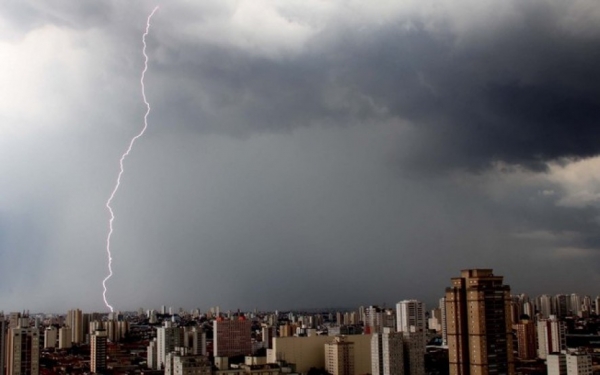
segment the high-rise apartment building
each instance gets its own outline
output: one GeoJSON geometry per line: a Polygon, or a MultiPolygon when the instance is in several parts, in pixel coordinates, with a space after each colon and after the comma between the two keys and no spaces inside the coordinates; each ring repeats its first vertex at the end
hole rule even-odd
{"type": "Polygon", "coordinates": [[[567,296],[563,294],[558,294],[555,296],[554,303],[555,301],[555,306],[554,310],[555,310],[558,317],[561,318],[567,316],[569,316],[571,313],[570,298],[567,296]]]}
{"type": "Polygon", "coordinates": [[[553,306],[554,304],[552,296],[544,294],[539,297],[539,311],[542,317],[545,318],[549,318],[549,316],[554,314],[554,310],[553,306]]]}
{"type": "Polygon", "coordinates": [[[8,325],[8,321],[5,320],[4,315],[0,314],[0,374],[5,374],[5,355],[7,350],[6,347],[6,342],[8,325]]]}
{"type": "Polygon", "coordinates": [[[390,328],[384,328],[383,333],[372,335],[371,344],[371,357],[372,375],[404,375],[403,344],[403,334],[400,332],[395,332],[390,328]]]}
{"type": "Polygon", "coordinates": [[[90,369],[92,373],[100,373],[107,369],[107,332],[104,330],[99,330],[90,336],[90,369]]]}
{"type": "Polygon", "coordinates": [[[516,329],[517,343],[518,349],[517,347],[518,358],[522,360],[532,360],[537,358],[536,328],[535,323],[531,320],[522,320],[515,325],[516,329]]]}
{"type": "Polygon", "coordinates": [[[58,329],[54,326],[49,326],[44,332],[44,348],[56,348],[58,341],[58,329]]]}
{"type": "Polygon", "coordinates": [[[177,347],[184,347],[184,341],[183,330],[175,325],[175,323],[171,321],[163,321],[163,327],[157,328],[157,361],[155,369],[160,369],[165,366],[166,360],[166,355],[172,351],[177,347]]]}
{"type": "Polygon", "coordinates": [[[79,309],[72,309],[67,312],[67,318],[66,325],[71,328],[71,342],[78,344],[84,343],[84,339],[85,335],[84,333],[83,318],[83,312],[79,309]]]}
{"type": "Polygon", "coordinates": [[[244,315],[230,320],[220,317],[216,319],[214,323],[213,344],[213,355],[216,357],[227,357],[241,355],[248,355],[252,354],[251,330],[251,321],[246,319],[244,315]]]}
{"type": "Polygon", "coordinates": [[[174,352],[172,352],[167,355],[165,369],[165,375],[212,375],[212,365],[207,357],[199,355],[187,355],[174,352]]]}
{"type": "Polygon", "coordinates": [[[585,352],[574,352],[566,354],[566,361],[567,375],[592,375],[592,362],[591,355],[585,352]]]}
{"type": "Polygon", "coordinates": [[[40,341],[38,328],[29,328],[28,318],[22,318],[15,328],[9,329],[7,348],[7,375],[39,375],[40,341]]]}
{"type": "Polygon", "coordinates": [[[395,328],[395,315],[393,310],[384,308],[380,308],[379,306],[370,306],[365,309],[365,322],[364,320],[365,332],[367,334],[378,333],[382,332],[384,327],[395,328]]]}
{"type": "Polygon", "coordinates": [[[328,373],[332,375],[355,375],[354,348],[354,343],[350,341],[349,342],[345,336],[336,336],[333,341],[331,341],[325,344],[325,368],[328,373]]]}
{"type": "Polygon", "coordinates": [[[546,363],[547,365],[547,375],[567,375],[566,360],[565,354],[561,353],[551,354],[547,355],[546,363]]]}
{"type": "Polygon", "coordinates": [[[67,327],[62,327],[60,328],[58,333],[59,333],[58,345],[59,349],[66,349],[71,348],[72,344],[72,330],[70,327],[66,326],[67,327]]]}
{"type": "Polygon", "coordinates": [[[426,330],[425,307],[422,302],[415,300],[405,300],[397,303],[396,308],[396,313],[397,331],[403,333],[404,356],[405,375],[424,375],[424,365],[426,338],[426,330]]]}
{"type": "Polygon", "coordinates": [[[566,350],[566,328],[565,323],[553,316],[548,319],[542,319],[537,322],[537,337],[538,357],[545,360],[549,354],[562,352],[562,351],[566,350]]]}
{"type": "Polygon", "coordinates": [[[409,332],[422,333],[425,339],[426,322],[425,315],[425,306],[422,302],[415,300],[406,300],[396,303],[396,316],[397,332],[409,332]]]}
{"type": "Polygon", "coordinates": [[[503,284],[503,277],[494,275],[492,269],[470,269],[461,271],[461,277],[452,278],[452,286],[446,289],[446,309],[450,372],[451,375],[494,375],[499,374],[514,375],[514,368],[511,314],[510,286],[503,284]]]}

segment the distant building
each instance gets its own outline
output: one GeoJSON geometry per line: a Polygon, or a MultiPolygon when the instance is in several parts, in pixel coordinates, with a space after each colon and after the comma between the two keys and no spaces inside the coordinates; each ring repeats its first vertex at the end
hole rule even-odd
{"type": "Polygon", "coordinates": [[[165,366],[165,375],[212,375],[212,364],[206,356],[196,355],[183,355],[176,352],[172,352],[167,354],[165,366]]]}
{"type": "Polygon", "coordinates": [[[371,346],[371,361],[372,369],[371,373],[374,375],[404,375],[403,342],[403,334],[400,332],[395,332],[389,328],[384,328],[383,333],[372,335],[371,346]]]}
{"type": "Polygon", "coordinates": [[[217,318],[214,323],[213,344],[213,355],[216,357],[226,357],[252,354],[251,331],[251,322],[241,315],[238,319],[229,320],[221,318],[217,318]]]}
{"type": "Polygon", "coordinates": [[[544,294],[544,295],[540,296],[539,299],[539,311],[542,317],[547,319],[548,318],[555,313],[553,306],[554,305],[552,296],[544,294]]]}
{"type": "Polygon", "coordinates": [[[59,330],[59,349],[67,349],[72,347],[72,329],[69,327],[61,327],[59,330]]]}
{"type": "Polygon", "coordinates": [[[151,341],[150,341],[148,346],[147,349],[147,367],[150,369],[156,370],[160,369],[160,364],[158,360],[157,342],[156,338],[151,341]]]}
{"type": "Polygon", "coordinates": [[[332,375],[355,375],[354,348],[354,344],[347,340],[346,336],[337,336],[331,341],[325,344],[325,368],[328,373],[332,375]]]}
{"type": "Polygon", "coordinates": [[[90,336],[90,369],[92,373],[99,373],[107,369],[107,332],[104,330],[99,330],[90,336]]]}
{"type": "Polygon", "coordinates": [[[58,330],[55,326],[51,326],[47,328],[46,328],[44,332],[44,348],[55,348],[57,347],[58,339],[58,330]]]}
{"type": "Polygon", "coordinates": [[[66,325],[71,328],[71,337],[70,339],[72,343],[80,344],[84,343],[83,316],[83,312],[79,309],[75,309],[67,311],[67,318],[66,325]]]}
{"type": "Polygon", "coordinates": [[[461,277],[452,278],[452,286],[446,289],[446,310],[449,353],[450,375],[511,375],[515,374],[513,353],[510,286],[503,284],[503,277],[494,275],[492,269],[471,269],[461,271],[461,277]]]}
{"type": "MultiPolygon", "coordinates": [[[[273,348],[267,350],[267,363],[276,363],[280,361],[284,361],[296,364],[296,372],[301,373],[307,373],[312,367],[319,368],[325,368],[325,356],[324,345],[332,340],[332,336],[314,336],[310,337],[275,337],[273,340],[273,348]]],[[[354,335],[346,336],[346,340],[354,343],[354,361],[356,374],[366,374],[372,372],[371,349],[371,345],[372,335],[366,334],[362,335],[354,335]]]]}
{"type": "Polygon", "coordinates": [[[364,324],[365,328],[365,333],[369,334],[378,333],[382,332],[384,327],[395,328],[395,315],[393,310],[384,308],[380,308],[379,306],[370,306],[365,309],[365,320],[364,324]]]}

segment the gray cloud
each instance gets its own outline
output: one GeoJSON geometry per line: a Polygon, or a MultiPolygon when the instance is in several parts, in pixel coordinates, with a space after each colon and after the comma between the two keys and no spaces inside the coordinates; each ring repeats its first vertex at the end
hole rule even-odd
{"type": "MultiPolygon", "coordinates": [[[[493,266],[516,289],[534,293],[566,291],[595,292],[590,281],[596,280],[598,207],[590,200],[576,206],[561,203],[574,192],[548,162],[559,162],[568,167],[576,159],[597,155],[597,129],[598,24],[592,1],[570,2],[504,2],[501,6],[483,2],[431,7],[425,2],[405,5],[320,4],[220,3],[162,5],[153,22],[148,41],[150,65],[146,83],[152,108],[149,129],[127,160],[123,184],[115,200],[114,278],[109,281],[109,298],[119,308],[166,305],[277,308],[327,306],[352,306],[417,298],[433,303],[460,268],[493,266]],[[546,278],[554,272],[571,274],[569,278],[546,278]]],[[[23,60],[7,69],[28,68],[21,84],[0,93],[7,100],[24,91],[31,99],[0,107],[0,190],[0,309],[60,309],[77,305],[87,309],[102,309],[100,283],[106,272],[105,240],[108,216],[103,206],[116,178],[118,158],[131,137],[140,129],[144,108],[140,97],[141,35],[152,4],[101,2],[81,5],[58,3],[52,7],[22,3],[8,6],[3,16],[9,51],[23,60]],[[38,47],[37,66],[31,65],[25,46],[38,47]],[[50,42],[56,43],[57,54],[39,47],[50,42]],[[40,81],[26,81],[40,71],[40,81]]]]}

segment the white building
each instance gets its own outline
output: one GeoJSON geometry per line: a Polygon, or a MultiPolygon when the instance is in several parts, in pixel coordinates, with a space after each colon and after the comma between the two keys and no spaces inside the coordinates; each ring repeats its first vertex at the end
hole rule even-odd
{"type": "Polygon", "coordinates": [[[183,347],[183,331],[172,322],[170,321],[165,321],[163,327],[157,328],[157,365],[159,366],[154,368],[159,370],[162,366],[166,366],[166,355],[175,350],[176,347],[183,347]]]}
{"type": "Polygon", "coordinates": [[[546,359],[547,367],[547,375],[567,375],[567,371],[565,354],[561,353],[555,353],[553,354],[548,354],[546,359]]]}
{"type": "Polygon", "coordinates": [[[548,319],[543,319],[537,322],[538,357],[545,360],[549,354],[562,352],[562,351],[566,350],[566,328],[564,322],[560,321],[553,316],[548,319]]]}
{"type": "Polygon", "coordinates": [[[588,353],[582,352],[575,352],[573,353],[566,354],[566,361],[567,375],[592,375],[592,361],[591,357],[588,353]]]}

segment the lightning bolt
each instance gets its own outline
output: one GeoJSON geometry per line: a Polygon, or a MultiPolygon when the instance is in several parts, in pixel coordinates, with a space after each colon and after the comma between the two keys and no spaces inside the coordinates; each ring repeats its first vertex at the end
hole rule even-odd
{"type": "Polygon", "coordinates": [[[110,196],[105,205],[108,210],[110,215],[109,224],[109,230],[106,241],[106,250],[108,258],[108,275],[104,278],[102,283],[103,287],[103,299],[105,304],[110,310],[112,312],[114,311],[113,307],[109,304],[106,296],[107,290],[106,282],[113,276],[112,263],[113,258],[110,247],[112,234],[113,234],[113,222],[115,218],[111,203],[120,186],[122,176],[124,172],[124,160],[129,155],[136,140],[144,134],[148,126],[147,119],[151,109],[150,105],[146,98],[144,81],[148,66],[148,57],[146,53],[146,38],[149,33],[151,18],[160,7],[156,6],[147,18],[146,28],[142,38],[143,47],[142,51],[144,58],[144,67],[140,78],[141,90],[144,103],[146,106],[146,111],[143,119],[144,125],[141,131],[131,139],[128,148],[122,155],[119,161],[120,168],[114,188],[110,196]]]}

